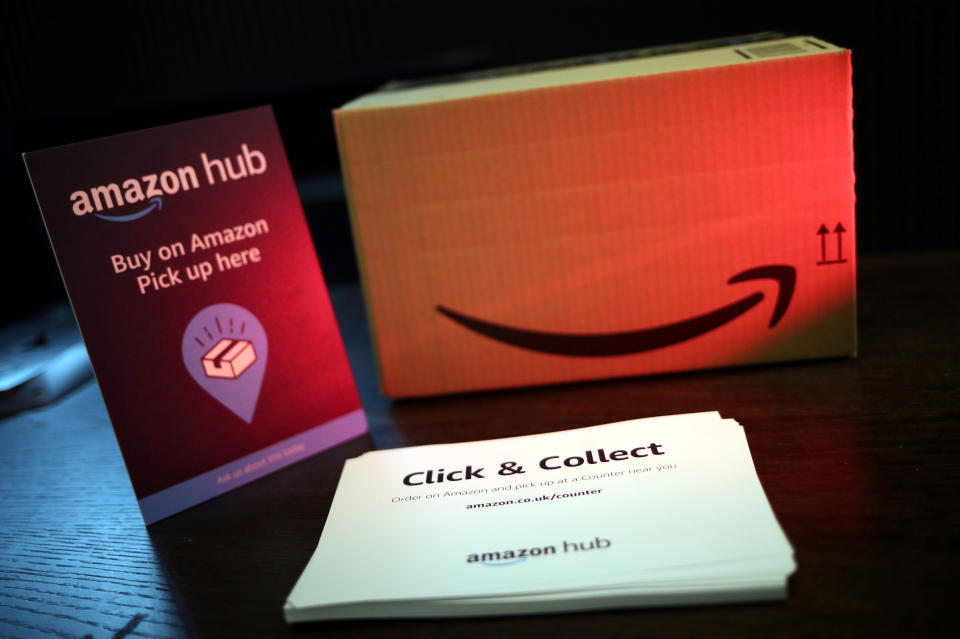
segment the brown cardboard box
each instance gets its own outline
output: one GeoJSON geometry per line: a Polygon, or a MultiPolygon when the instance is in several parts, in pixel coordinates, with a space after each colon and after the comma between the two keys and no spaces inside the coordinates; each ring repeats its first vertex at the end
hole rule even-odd
{"type": "Polygon", "coordinates": [[[354,101],[334,112],[358,257],[383,392],[391,398],[856,354],[854,189],[850,52],[812,37],[799,37],[511,74],[378,92],[354,101]]]}

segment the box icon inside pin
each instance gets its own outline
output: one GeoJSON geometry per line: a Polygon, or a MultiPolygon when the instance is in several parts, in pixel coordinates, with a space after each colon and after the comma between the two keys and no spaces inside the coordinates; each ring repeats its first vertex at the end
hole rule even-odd
{"type": "Polygon", "coordinates": [[[256,355],[252,343],[248,341],[223,338],[203,356],[202,360],[205,376],[215,378],[236,379],[256,361],[256,355]]]}

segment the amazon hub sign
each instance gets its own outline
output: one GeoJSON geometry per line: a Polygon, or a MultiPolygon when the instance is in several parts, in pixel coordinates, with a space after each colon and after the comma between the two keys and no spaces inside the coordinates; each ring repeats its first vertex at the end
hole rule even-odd
{"type": "Polygon", "coordinates": [[[549,65],[435,85],[418,85],[364,96],[336,111],[335,117],[355,236],[383,390],[391,398],[856,354],[854,181],[850,52],[810,36],[726,46],[686,47],[663,55],[629,52],[616,61],[577,61],[564,67],[549,65]]]}

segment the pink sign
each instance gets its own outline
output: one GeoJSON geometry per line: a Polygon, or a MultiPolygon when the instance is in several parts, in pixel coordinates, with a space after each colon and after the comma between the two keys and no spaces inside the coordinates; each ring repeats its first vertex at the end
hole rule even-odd
{"type": "Polygon", "coordinates": [[[271,109],[263,107],[29,153],[24,156],[53,247],[142,511],[148,524],[365,432],[366,423],[301,206],[271,109]]]}

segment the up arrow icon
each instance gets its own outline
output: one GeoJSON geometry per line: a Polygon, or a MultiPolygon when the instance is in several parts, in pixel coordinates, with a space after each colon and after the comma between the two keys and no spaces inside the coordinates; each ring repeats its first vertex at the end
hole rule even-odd
{"type": "Polygon", "coordinates": [[[841,262],[847,261],[843,259],[842,250],[842,234],[846,231],[842,224],[843,223],[838,222],[834,230],[837,235],[837,260],[841,262]]]}
{"type": "Polygon", "coordinates": [[[816,233],[820,236],[821,254],[820,260],[816,264],[823,265],[844,263],[847,261],[843,256],[843,234],[847,231],[840,221],[834,228],[833,232],[837,237],[837,254],[835,259],[827,259],[827,244],[826,239],[827,235],[831,233],[826,224],[822,223],[816,233]]]}
{"type": "Polygon", "coordinates": [[[820,237],[821,243],[821,258],[819,264],[826,263],[826,237],[829,231],[825,224],[821,224],[821,225],[817,233],[820,237]]]}

